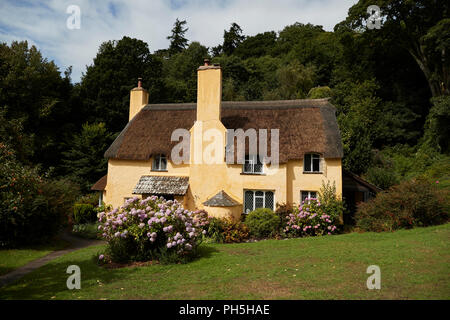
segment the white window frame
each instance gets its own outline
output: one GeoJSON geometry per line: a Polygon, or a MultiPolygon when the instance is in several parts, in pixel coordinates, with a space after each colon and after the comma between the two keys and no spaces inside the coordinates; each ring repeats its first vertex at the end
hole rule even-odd
{"type": "Polygon", "coordinates": [[[252,211],[256,209],[255,206],[257,195],[256,197],[256,192],[263,192],[263,207],[261,208],[266,208],[266,192],[271,192],[273,195],[273,205],[271,209],[274,211],[275,211],[275,202],[276,204],[275,195],[275,191],[273,190],[258,190],[244,189],[244,195],[243,199],[244,199],[243,209],[245,210],[246,206],[245,201],[246,201],[246,197],[245,196],[246,192],[253,192],[253,203],[252,210],[248,211],[249,212],[244,211],[244,214],[247,214],[252,211]]]}
{"type": "Polygon", "coordinates": [[[152,171],[167,171],[167,157],[163,154],[159,154],[155,155],[153,160],[152,163],[152,171]],[[165,161],[165,168],[161,168],[162,166],[162,162],[163,158],[165,161]]]}
{"type": "Polygon", "coordinates": [[[317,153],[308,153],[304,155],[303,164],[303,172],[306,173],[323,173],[323,158],[321,154],[317,153]],[[311,156],[310,161],[310,169],[308,172],[306,169],[306,155],[310,155],[311,156]],[[317,159],[318,156],[319,162],[319,169],[318,171],[314,171],[314,167],[313,162],[314,164],[314,159],[317,159]]]}
{"type": "Polygon", "coordinates": [[[308,193],[308,197],[304,200],[308,199],[308,203],[310,203],[310,200],[309,199],[313,198],[317,198],[318,194],[318,192],[313,190],[301,190],[300,193],[300,202],[301,204],[303,200],[304,202],[302,195],[302,193],[306,193],[306,192],[308,193]],[[315,197],[311,197],[311,193],[315,193],[316,195],[315,197]]]}
{"type": "Polygon", "coordinates": [[[244,163],[242,168],[242,172],[248,174],[264,174],[264,167],[263,163],[259,162],[258,161],[258,155],[246,155],[245,158],[244,163]],[[261,171],[255,171],[255,165],[261,165],[261,171]],[[251,169],[250,171],[246,171],[246,165],[250,165],[251,169]]]}

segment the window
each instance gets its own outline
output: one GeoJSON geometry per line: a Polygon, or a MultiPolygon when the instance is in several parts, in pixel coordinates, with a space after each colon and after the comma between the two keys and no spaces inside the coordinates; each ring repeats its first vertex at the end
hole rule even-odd
{"type": "Polygon", "coordinates": [[[317,197],[317,195],[316,191],[301,191],[301,200],[302,202],[308,200],[306,199],[315,198],[317,197]]]}
{"type": "Polygon", "coordinates": [[[260,161],[258,156],[256,155],[246,155],[245,158],[245,162],[243,165],[243,173],[245,173],[258,174],[263,173],[263,165],[260,161]]]}
{"type": "Polygon", "coordinates": [[[305,154],[304,159],[304,172],[321,172],[321,158],[319,154],[305,154]]]}
{"type": "Polygon", "coordinates": [[[258,208],[268,208],[274,210],[274,191],[245,190],[244,195],[244,213],[248,213],[258,208]]]}
{"type": "Polygon", "coordinates": [[[167,169],[167,160],[165,155],[161,154],[160,155],[156,155],[153,160],[152,169],[154,171],[166,171],[167,169]]]}

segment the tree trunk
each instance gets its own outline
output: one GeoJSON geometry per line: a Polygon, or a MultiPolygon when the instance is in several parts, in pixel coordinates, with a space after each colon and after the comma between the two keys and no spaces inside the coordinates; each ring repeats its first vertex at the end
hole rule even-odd
{"type": "Polygon", "coordinates": [[[430,69],[428,65],[427,60],[420,47],[420,45],[414,45],[415,48],[409,48],[408,50],[415,60],[424,74],[430,88],[431,93],[433,98],[442,95],[442,89],[440,84],[438,80],[433,79],[431,70],[430,69]]]}

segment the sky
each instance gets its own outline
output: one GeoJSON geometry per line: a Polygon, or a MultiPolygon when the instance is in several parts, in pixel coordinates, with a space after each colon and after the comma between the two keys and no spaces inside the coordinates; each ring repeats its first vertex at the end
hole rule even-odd
{"type": "Polygon", "coordinates": [[[169,43],[168,36],[176,19],[186,20],[188,29],[185,37],[190,41],[198,41],[203,45],[210,47],[220,44],[223,40],[223,31],[229,29],[232,22],[236,22],[241,26],[244,35],[253,35],[267,31],[280,31],[286,26],[297,22],[322,25],[325,30],[332,31],[335,24],[345,19],[349,8],[358,1],[354,0],[108,0],[0,0],[0,41],[10,44],[14,40],[20,41],[27,40],[30,45],[34,45],[42,52],[43,56],[56,62],[62,73],[67,67],[72,66],[72,81],[78,83],[87,65],[91,65],[101,43],[110,40],[120,40],[124,35],[146,41],[151,52],[168,47],[169,43]],[[66,9],[75,5],[80,9],[79,28],[73,28],[75,22],[74,11],[66,9]]]}

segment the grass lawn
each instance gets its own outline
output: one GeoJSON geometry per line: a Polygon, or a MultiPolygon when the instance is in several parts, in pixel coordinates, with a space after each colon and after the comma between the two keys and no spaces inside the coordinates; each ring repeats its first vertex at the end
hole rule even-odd
{"type": "Polygon", "coordinates": [[[102,250],[102,246],[91,247],[62,256],[11,285],[0,289],[0,299],[450,299],[450,224],[439,226],[398,231],[393,233],[355,233],[326,237],[282,240],[269,240],[256,243],[228,244],[202,244],[202,257],[188,264],[168,265],[107,269],[97,266],[92,260],[93,256],[102,250]],[[68,290],[66,286],[66,268],[73,264],[81,267],[81,290],[68,290]],[[368,265],[378,265],[381,269],[381,290],[368,290],[366,286],[368,265]]]}
{"type": "Polygon", "coordinates": [[[52,243],[39,245],[29,246],[18,249],[0,249],[0,275],[5,274],[26,264],[31,261],[42,257],[50,253],[50,252],[64,248],[68,244],[64,241],[60,240],[54,240],[52,243]]]}

